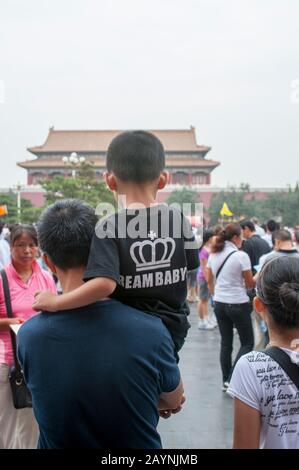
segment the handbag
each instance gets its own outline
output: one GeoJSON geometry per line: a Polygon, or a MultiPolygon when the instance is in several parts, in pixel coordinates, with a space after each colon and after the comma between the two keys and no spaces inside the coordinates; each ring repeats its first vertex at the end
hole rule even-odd
{"type": "MultiPolygon", "coordinates": [[[[16,338],[14,333],[10,331],[14,357],[15,364],[10,368],[9,375],[9,380],[11,388],[13,402],[14,408],[19,409],[32,407],[32,399],[31,394],[29,390],[26,385],[25,378],[17,357],[16,346],[16,338]]],[[[13,318],[8,280],[4,268],[1,272],[2,281],[7,314],[9,318],[13,318]]]]}

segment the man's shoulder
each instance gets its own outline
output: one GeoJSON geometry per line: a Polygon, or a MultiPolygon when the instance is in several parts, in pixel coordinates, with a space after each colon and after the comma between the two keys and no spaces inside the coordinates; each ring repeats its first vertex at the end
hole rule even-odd
{"type": "Polygon", "coordinates": [[[26,340],[26,338],[30,336],[30,339],[32,339],[34,335],[38,333],[44,328],[45,322],[45,315],[47,314],[41,313],[40,313],[36,315],[27,320],[26,321],[21,327],[18,333],[18,341],[22,340],[22,341],[26,340]]]}

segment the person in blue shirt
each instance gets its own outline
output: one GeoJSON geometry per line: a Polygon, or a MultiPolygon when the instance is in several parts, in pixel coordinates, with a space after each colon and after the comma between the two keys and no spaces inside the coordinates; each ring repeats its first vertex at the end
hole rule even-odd
{"type": "MultiPolygon", "coordinates": [[[[18,354],[27,384],[32,394],[33,408],[40,430],[39,448],[110,448],[136,448],[148,449],[161,448],[161,440],[157,430],[159,416],[167,417],[173,412],[179,411],[184,400],[182,383],[179,370],[173,354],[173,344],[170,334],[159,318],[141,312],[112,299],[106,299],[84,307],[55,313],[43,312],[25,323],[18,332],[18,354]]],[[[64,292],[69,292],[81,285],[88,258],[90,245],[97,220],[93,208],[76,200],[70,199],[57,202],[44,211],[38,225],[39,242],[47,265],[59,279],[64,292]]]]}

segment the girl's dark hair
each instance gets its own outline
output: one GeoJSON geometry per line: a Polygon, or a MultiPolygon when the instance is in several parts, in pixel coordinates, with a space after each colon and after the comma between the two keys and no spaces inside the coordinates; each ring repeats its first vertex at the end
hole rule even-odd
{"type": "Polygon", "coordinates": [[[265,264],[261,271],[257,281],[257,294],[266,306],[275,323],[279,326],[290,328],[299,328],[299,258],[285,256],[272,259],[265,264]]]}
{"type": "Polygon", "coordinates": [[[213,229],[206,229],[205,231],[204,229],[203,236],[202,247],[200,248],[204,247],[205,244],[214,236],[215,236],[215,233],[213,229]]]}
{"type": "Polygon", "coordinates": [[[13,227],[11,231],[10,238],[10,243],[11,247],[13,247],[15,242],[24,234],[28,235],[34,242],[37,247],[38,245],[37,231],[33,225],[25,224],[18,224],[13,227]]]}
{"type": "Polygon", "coordinates": [[[212,248],[212,252],[215,253],[220,252],[224,249],[225,243],[225,241],[231,241],[234,236],[240,236],[241,234],[241,228],[239,224],[235,223],[230,223],[216,236],[215,241],[213,244],[212,248]]]}

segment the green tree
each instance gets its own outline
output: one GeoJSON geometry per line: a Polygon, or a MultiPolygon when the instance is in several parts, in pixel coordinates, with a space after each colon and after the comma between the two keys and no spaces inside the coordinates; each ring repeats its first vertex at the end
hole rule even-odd
{"type": "Polygon", "coordinates": [[[269,195],[267,199],[264,201],[262,206],[265,213],[267,214],[268,218],[272,218],[277,219],[282,221],[283,225],[294,226],[299,223],[299,189],[298,184],[293,189],[291,188],[287,191],[278,191],[269,195]]]}
{"type": "Polygon", "coordinates": [[[182,207],[180,208],[183,209],[183,204],[194,204],[200,202],[198,193],[188,188],[184,187],[180,190],[176,190],[172,191],[170,195],[166,201],[169,205],[174,204],[178,204],[182,207]]]}
{"type": "Polygon", "coordinates": [[[240,220],[244,218],[252,217],[255,213],[257,205],[257,202],[254,197],[250,192],[250,188],[248,184],[242,183],[239,189],[232,187],[227,190],[213,195],[211,201],[210,206],[208,212],[210,219],[210,224],[213,225],[217,224],[221,217],[220,212],[224,202],[228,203],[229,209],[234,213],[233,220],[240,220]]]}
{"type": "Polygon", "coordinates": [[[83,163],[77,172],[76,176],[72,178],[65,178],[62,176],[56,176],[49,181],[41,182],[42,186],[46,191],[45,200],[46,198],[46,205],[51,204],[60,199],[67,198],[77,198],[88,203],[93,207],[96,208],[99,203],[108,203],[115,206],[115,200],[112,192],[108,190],[105,183],[97,181],[95,171],[91,165],[87,163],[83,163]]]}
{"type": "Polygon", "coordinates": [[[34,207],[30,201],[26,199],[21,198],[21,209],[20,220],[18,220],[17,195],[12,191],[9,192],[0,194],[0,204],[6,205],[8,210],[8,214],[6,216],[2,216],[1,219],[3,222],[10,223],[16,223],[19,221],[23,223],[35,223],[38,219],[42,209],[34,207]]]}

